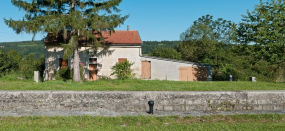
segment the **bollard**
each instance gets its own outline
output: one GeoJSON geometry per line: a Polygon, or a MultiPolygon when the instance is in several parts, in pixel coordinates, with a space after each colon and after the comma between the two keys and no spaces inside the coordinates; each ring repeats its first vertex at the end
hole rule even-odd
{"type": "Polygon", "coordinates": [[[256,82],[256,77],[249,77],[249,80],[252,82],[256,82]]]}
{"type": "Polygon", "coordinates": [[[149,114],[153,114],[153,111],[154,101],[150,101],[148,102],[149,108],[149,114]]]}
{"type": "Polygon", "coordinates": [[[228,75],[228,81],[233,81],[233,75],[228,75]]]}

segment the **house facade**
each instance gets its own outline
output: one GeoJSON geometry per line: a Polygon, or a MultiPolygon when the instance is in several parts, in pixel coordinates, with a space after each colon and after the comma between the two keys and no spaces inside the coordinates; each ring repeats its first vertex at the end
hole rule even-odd
{"type": "MultiPolygon", "coordinates": [[[[110,76],[112,72],[111,67],[118,63],[122,62],[126,60],[134,63],[131,67],[136,78],[144,79],[157,80],[189,81],[207,81],[211,80],[211,66],[190,62],[167,59],[154,57],[144,56],[141,55],[141,50],[142,42],[140,37],[138,31],[130,30],[125,31],[116,31],[112,33],[103,32],[102,34],[105,40],[109,44],[99,48],[97,50],[82,44],[79,46],[80,64],[83,70],[83,79],[92,81],[97,80],[105,76],[115,78],[114,76],[110,76]]],[[[71,67],[73,61],[70,57],[68,60],[63,60],[64,50],[58,43],[54,42],[45,41],[45,46],[46,50],[45,55],[45,65],[44,80],[55,80],[55,74],[60,68],[71,67]]]]}
{"type": "MultiPolygon", "coordinates": [[[[122,62],[126,60],[135,63],[132,67],[133,71],[136,75],[137,78],[139,78],[141,74],[141,64],[140,59],[142,42],[137,30],[135,31],[127,30],[129,31],[117,31],[111,34],[104,32],[102,34],[105,39],[106,43],[110,44],[98,48],[97,50],[93,48],[86,46],[83,44],[79,46],[79,50],[80,62],[81,66],[83,69],[83,78],[90,81],[99,79],[102,76],[109,76],[114,79],[114,76],[110,76],[112,72],[111,67],[115,65],[118,62],[122,62]]],[[[53,80],[55,76],[56,71],[63,67],[71,67],[73,61],[70,57],[68,60],[63,60],[64,50],[65,49],[55,42],[52,43],[50,42],[45,42],[46,53],[45,56],[45,67],[44,80],[53,80]]]]}

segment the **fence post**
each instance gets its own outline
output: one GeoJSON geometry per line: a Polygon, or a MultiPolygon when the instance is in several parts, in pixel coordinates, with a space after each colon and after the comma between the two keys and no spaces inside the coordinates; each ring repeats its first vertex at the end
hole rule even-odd
{"type": "Polygon", "coordinates": [[[37,84],[39,82],[40,76],[39,71],[34,71],[34,80],[37,84]]]}

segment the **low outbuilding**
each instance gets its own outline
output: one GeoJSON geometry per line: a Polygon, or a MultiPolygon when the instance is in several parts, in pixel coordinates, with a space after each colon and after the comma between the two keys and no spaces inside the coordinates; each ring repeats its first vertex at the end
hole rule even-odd
{"type": "Polygon", "coordinates": [[[147,56],[141,56],[142,66],[142,79],[161,80],[185,81],[210,81],[212,80],[212,76],[211,69],[212,71],[211,65],[202,64],[191,62],[177,60],[147,56]]]}

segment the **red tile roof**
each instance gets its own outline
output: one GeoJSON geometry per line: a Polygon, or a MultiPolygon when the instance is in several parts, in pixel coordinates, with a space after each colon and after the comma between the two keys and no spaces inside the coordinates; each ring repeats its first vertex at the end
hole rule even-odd
{"type": "Polygon", "coordinates": [[[142,44],[142,42],[139,35],[138,31],[132,30],[119,30],[115,31],[116,32],[110,34],[110,32],[102,32],[103,37],[105,38],[106,43],[119,44],[142,44]]]}
{"type": "MultiPolygon", "coordinates": [[[[101,32],[104,38],[105,38],[105,42],[108,44],[142,44],[142,42],[140,37],[138,31],[134,30],[116,30],[115,32],[107,31],[103,31],[101,32]]],[[[50,37],[50,35],[48,35],[46,40],[45,41],[46,44],[51,43],[56,43],[59,41],[55,40],[51,40],[50,37]]]]}

